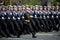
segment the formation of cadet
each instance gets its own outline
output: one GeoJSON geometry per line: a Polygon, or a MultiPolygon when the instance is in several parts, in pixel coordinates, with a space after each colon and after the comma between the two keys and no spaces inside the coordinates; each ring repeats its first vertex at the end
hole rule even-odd
{"type": "Polygon", "coordinates": [[[15,6],[0,6],[0,37],[12,37],[12,35],[15,36],[20,37],[20,35],[24,34],[28,34],[32,33],[32,37],[35,38],[36,38],[35,34],[37,33],[35,32],[46,32],[59,31],[60,29],[60,6],[37,6],[39,5],[33,6],[17,6],[13,5],[15,6]]]}

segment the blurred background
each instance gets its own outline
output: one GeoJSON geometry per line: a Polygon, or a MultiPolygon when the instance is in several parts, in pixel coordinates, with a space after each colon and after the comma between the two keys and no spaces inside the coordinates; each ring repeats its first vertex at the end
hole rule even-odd
{"type": "Polygon", "coordinates": [[[6,5],[4,6],[11,5],[37,5],[48,6],[46,5],[54,6],[59,5],[60,7],[60,0],[0,0],[0,5],[6,5]]]}

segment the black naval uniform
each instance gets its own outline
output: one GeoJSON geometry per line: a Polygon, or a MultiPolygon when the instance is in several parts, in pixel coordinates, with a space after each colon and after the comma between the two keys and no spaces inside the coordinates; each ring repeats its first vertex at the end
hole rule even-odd
{"type": "MultiPolygon", "coordinates": [[[[22,20],[23,22],[23,27],[22,32],[26,31],[30,33],[32,33],[32,37],[35,38],[36,38],[34,29],[32,27],[30,21],[30,14],[28,12],[24,14],[24,20],[22,20]]],[[[19,37],[21,35],[19,34],[17,37],[19,37]]]]}

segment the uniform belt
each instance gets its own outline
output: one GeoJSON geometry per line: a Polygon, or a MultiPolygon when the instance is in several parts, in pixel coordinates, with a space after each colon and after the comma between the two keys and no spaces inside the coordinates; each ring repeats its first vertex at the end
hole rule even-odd
{"type": "Polygon", "coordinates": [[[30,22],[30,20],[25,20],[25,22],[30,22]]]}

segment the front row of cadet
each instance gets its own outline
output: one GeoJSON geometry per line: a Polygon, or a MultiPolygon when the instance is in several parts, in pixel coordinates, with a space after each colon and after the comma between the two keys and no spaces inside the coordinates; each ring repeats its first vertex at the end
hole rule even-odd
{"type": "MultiPolygon", "coordinates": [[[[22,12],[18,11],[19,14],[18,15],[16,15],[16,10],[15,11],[10,11],[10,10],[5,11],[5,8],[2,9],[2,12],[0,13],[0,36],[3,36],[3,37],[11,37],[11,35],[13,35],[19,37],[21,34],[28,34],[29,33],[29,34],[32,33],[32,37],[35,38],[36,36],[35,36],[35,32],[34,29],[32,27],[30,22],[30,18],[28,18],[28,16],[30,17],[29,14],[28,15],[26,13],[22,15],[22,14],[20,14],[22,12]],[[22,19],[20,17],[22,17],[22,19]],[[25,14],[26,14],[26,15],[25,14]],[[27,16],[26,15],[27,15],[27,16]],[[20,19],[21,19],[21,20],[20,19]]],[[[11,9],[11,10],[13,10],[11,9]]]]}
{"type": "Polygon", "coordinates": [[[36,38],[35,33],[37,32],[41,32],[39,31],[44,32],[57,31],[59,31],[60,25],[60,12],[58,11],[54,11],[54,7],[52,11],[49,9],[48,11],[45,7],[44,10],[41,8],[40,11],[36,10],[30,11],[28,8],[26,11],[22,11],[20,7],[18,8],[18,12],[15,6],[14,8],[14,12],[12,6],[10,9],[6,10],[4,9],[6,8],[2,8],[2,12],[0,9],[0,36],[5,37],[11,37],[13,35],[18,37],[23,34],[28,34],[32,33],[32,37],[35,38],[36,38]]]}

